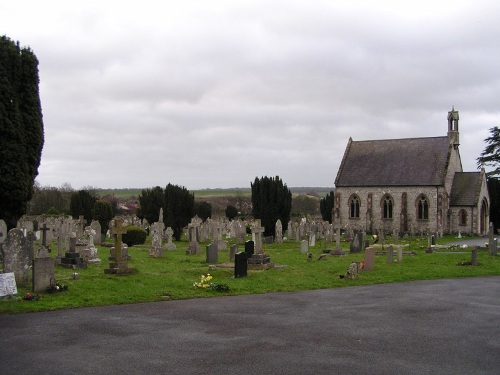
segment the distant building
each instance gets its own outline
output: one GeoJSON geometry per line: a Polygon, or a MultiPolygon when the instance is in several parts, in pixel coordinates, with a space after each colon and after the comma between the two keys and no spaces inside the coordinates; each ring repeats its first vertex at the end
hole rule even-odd
{"type": "Polygon", "coordinates": [[[458,233],[480,235],[486,234],[488,229],[490,203],[484,168],[479,172],[463,172],[459,149],[459,113],[453,109],[448,114],[448,136],[437,137],[357,141],[349,139],[335,182],[335,194],[333,218],[335,226],[364,230],[370,233],[392,233],[396,231],[400,233],[438,232],[444,234],[458,233]]]}

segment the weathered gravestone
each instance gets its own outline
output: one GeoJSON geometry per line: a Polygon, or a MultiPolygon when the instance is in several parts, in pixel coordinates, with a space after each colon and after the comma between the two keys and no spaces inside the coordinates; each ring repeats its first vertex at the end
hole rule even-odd
{"type": "Polygon", "coordinates": [[[358,232],[360,231],[356,232],[355,232],[354,236],[350,244],[350,253],[359,253],[362,251],[363,241],[363,236],[362,232],[358,232]]]}
{"type": "Polygon", "coordinates": [[[216,245],[212,243],[206,246],[206,263],[209,264],[217,264],[218,262],[218,250],[216,245]]]}
{"type": "Polygon", "coordinates": [[[8,234],[7,227],[5,221],[0,219],[0,258],[3,258],[3,243],[4,243],[6,239],[8,234]]]}
{"type": "Polygon", "coordinates": [[[94,244],[99,245],[101,245],[102,241],[102,229],[101,225],[98,220],[93,220],[90,225],[90,228],[95,232],[94,237],[94,244]]]}
{"type": "Polygon", "coordinates": [[[331,250],[330,253],[332,255],[345,255],[345,253],[342,249],[341,244],[341,232],[340,228],[341,227],[337,228],[335,237],[336,245],[335,249],[331,250]]]}
{"type": "Polygon", "coordinates": [[[25,286],[29,285],[31,273],[30,270],[34,254],[34,235],[32,232],[28,232],[25,238],[23,230],[15,228],[10,230],[6,239],[3,245],[4,259],[4,273],[14,273],[17,285],[25,286]]]}
{"type": "Polygon", "coordinates": [[[365,250],[364,269],[364,270],[369,271],[373,270],[374,269],[375,257],[375,248],[371,247],[367,247],[365,250]]]}
{"type": "Polygon", "coordinates": [[[163,234],[163,223],[156,222],[151,225],[150,230],[151,242],[151,246],[149,249],[149,256],[157,258],[163,256],[162,238],[163,234]]]}
{"type": "Polygon", "coordinates": [[[248,257],[246,252],[240,252],[235,254],[235,266],[234,277],[237,278],[241,277],[245,277],[247,276],[248,264],[248,257]]]}
{"type": "Polygon", "coordinates": [[[251,229],[252,234],[252,238],[254,242],[255,251],[258,253],[262,251],[262,233],[264,233],[265,229],[264,227],[261,227],[260,220],[257,220],[253,227],[251,229]]]}
{"type": "Polygon", "coordinates": [[[488,236],[488,248],[490,255],[496,255],[497,253],[497,244],[498,246],[497,240],[498,239],[494,238],[494,230],[493,223],[490,223],[489,227],[488,236]]]}
{"type": "Polygon", "coordinates": [[[167,250],[176,250],[176,246],[173,242],[173,236],[174,232],[172,228],[171,227],[167,227],[166,231],[165,229],[165,234],[167,238],[167,242],[166,247],[167,250]]]}
{"type": "Polygon", "coordinates": [[[126,233],[126,229],[122,225],[122,220],[117,217],[114,221],[114,225],[111,230],[113,236],[114,244],[114,248],[113,261],[109,263],[109,268],[104,270],[105,274],[110,274],[125,275],[133,272],[133,269],[129,268],[127,262],[128,261],[127,257],[123,257],[122,248],[122,235],[126,233]]]}
{"type": "Polygon", "coordinates": [[[275,242],[278,243],[282,243],[283,241],[283,230],[282,223],[280,219],[278,219],[275,226],[275,237],[276,235],[275,242]]]}
{"type": "Polygon", "coordinates": [[[230,247],[229,260],[231,262],[233,262],[235,259],[235,255],[238,251],[238,246],[239,245],[235,244],[230,247]]]}
{"type": "Polygon", "coordinates": [[[201,249],[201,248],[198,242],[197,235],[197,230],[200,225],[199,221],[195,220],[195,218],[194,217],[189,225],[188,223],[188,230],[189,246],[187,250],[186,251],[187,254],[194,255],[200,253],[201,249]]]}
{"type": "Polygon", "coordinates": [[[388,264],[392,264],[393,262],[393,248],[392,246],[388,246],[387,255],[387,260],[388,264]]]}

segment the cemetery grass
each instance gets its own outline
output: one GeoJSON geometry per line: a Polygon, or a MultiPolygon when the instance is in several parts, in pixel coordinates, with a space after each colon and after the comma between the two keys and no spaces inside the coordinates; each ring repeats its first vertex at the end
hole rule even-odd
{"type": "MultiPolygon", "coordinates": [[[[232,264],[228,262],[230,242],[226,251],[219,252],[219,262],[227,265],[210,271],[206,263],[205,244],[201,244],[202,252],[197,255],[186,255],[188,245],[187,241],[175,242],[178,250],[166,251],[161,259],[148,257],[148,244],[128,248],[131,259],[127,264],[135,271],[125,276],[105,274],[104,270],[109,267],[109,247],[98,247],[101,264],[89,264],[87,269],[70,270],[56,266],[56,282],[69,286],[65,292],[39,293],[40,299],[35,301],[27,301],[21,298],[28,292],[33,294],[29,287],[18,287],[18,296],[0,300],[0,313],[21,313],[85,307],[211,297],[320,289],[432,279],[500,275],[500,256],[490,256],[486,249],[480,249],[478,256],[479,266],[459,266],[458,263],[471,261],[471,248],[440,251],[426,253],[427,238],[414,237],[406,243],[405,252],[412,250],[417,254],[403,256],[403,262],[388,264],[386,255],[376,255],[374,271],[360,271],[357,281],[339,277],[346,274],[348,266],[352,261],[363,261],[364,254],[349,254],[349,243],[341,242],[346,252],[345,256],[327,256],[322,260],[317,260],[326,247],[321,241],[309,249],[314,259],[308,262],[306,254],[300,253],[300,244],[293,241],[286,241],[282,244],[263,245],[265,250],[277,267],[262,271],[248,270],[248,277],[234,278],[232,264]],[[195,287],[194,283],[208,273],[214,278],[210,282],[229,285],[229,291],[221,292],[195,287]],[[80,275],[76,280],[72,276],[74,271],[80,275]]],[[[441,239],[439,243],[454,240],[449,237],[441,239]]],[[[239,244],[239,251],[243,251],[244,246],[239,244]]]]}

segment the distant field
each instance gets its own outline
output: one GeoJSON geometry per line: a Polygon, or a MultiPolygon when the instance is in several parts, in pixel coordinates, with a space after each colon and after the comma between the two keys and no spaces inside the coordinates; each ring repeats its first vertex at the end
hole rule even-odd
{"type": "MultiPolygon", "coordinates": [[[[201,198],[231,196],[237,196],[240,194],[243,196],[251,196],[251,188],[234,188],[222,189],[216,188],[218,189],[207,189],[191,190],[191,193],[194,193],[195,197],[201,198]]],[[[97,192],[100,196],[113,195],[121,199],[128,199],[132,197],[138,197],[143,189],[144,188],[127,188],[125,189],[98,189],[97,192]]],[[[321,197],[325,196],[334,188],[318,187],[290,187],[290,189],[294,195],[314,193],[321,197]]]]}

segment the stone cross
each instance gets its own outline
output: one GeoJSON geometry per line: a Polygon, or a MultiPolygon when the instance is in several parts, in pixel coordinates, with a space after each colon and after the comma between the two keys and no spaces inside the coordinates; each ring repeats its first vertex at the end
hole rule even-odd
{"type": "Polygon", "coordinates": [[[254,237],[255,249],[256,252],[258,253],[262,252],[262,235],[261,235],[265,230],[265,228],[260,226],[260,221],[256,223],[256,224],[251,230],[254,237]]]}
{"type": "Polygon", "coordinates": [[[122,235],[128,232],[126,230],[122,225],[122,220],[118,218],[114,220],[115,224],[112,228],[111,233],[113,235],[114,239],[115,255],[114,253],[115,261],[119,262],[123,260],[122,255],[122,235]]]}
{"type": "Polygon", "coordinates": [[[41,230],[42,232],[42,245],[43,247],[47,246],[47,234],[46,232],[50,230],[50,229],[45,222],[41,230]]]}

